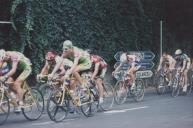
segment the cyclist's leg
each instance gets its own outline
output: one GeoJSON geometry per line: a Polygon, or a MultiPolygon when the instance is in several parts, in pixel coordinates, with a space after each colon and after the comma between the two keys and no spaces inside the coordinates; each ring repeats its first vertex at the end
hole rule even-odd
{"type": "Polygon", "coordinates": [[[99,103],[102,103],[103,101],[104,90],[103,85],[103,79],[106,73],[107,69],[108,68],[104,68],[100,71],[102,72],[99,72],[99,76],[96,80],[96,84],[98,88],[99,94],[99,103]]]}
{"type": "Polygon", "coordinates": [[[103,86],[103,82],[102,78],[98,77],[96,80],[96,84],[99,94],[99,103],[103,103],[103,97],[104,91],[103,86]]]}
{"type": "Polygon", "coordinates": [[[77,82],[77,80],[72,76],[73,77],[69,80],[71,81],[70,84],[70,90],[73,90],[71,91],[76,92],[77,82]]]}
{"type": "MultiPolygon", "coordinates": [[[[6,82],[10,83],[8,84],[12,86],[13,86],[14,81],[15,80],[11,77],[10,76],[6,82]]],[[[14,91],[14,90],[13,89],[13,91],[14,91]]]]}
{"type": "Polygon", "coordinates": [[[169,68],[169,66],[167,66],[166,69],[166,79],[169,83],[168,82],[168,86],[171,86],[172,82],[172,74],[169,68]]]}
{"type": "Polygon", "coordinates": [[[187,91],[188,77],[188,69],[185,69],[183,73],[184,77],[184,81],[183,92],[186,92],[187,91]]]}
{"type": "Polygon", "coordinates": [[[133,90],[135,86],[135,77],[134,73],[135,71],[135,67],[129,69],[129,73],[130,81],[129,79],[131,86],[131,90],[133,90]]]}
{"type": "MultiPolygon", "coordinates": [[[[16,107],[18,106],[17,102],[17,98],[15,94],[16,94],[16,92],[13,88],[14,79],[11,77],[10,76],[6,82],[10,83],[8,84],[11,85],[11,91],[13,91],[14,92],[13,95],[11,95],[12,102],[11,102],[15,108],[16,107]]],[[[11,92],[11,93],[12,93],[13,92],[11,92]]]]}
{"type": "Polygon", "coordinates": [[[169,70],[169,82],[168,86],[171,86],[172,84],[173,79],[172,72],[173,71],[169,70]]]}
{"type": "Polygon", "coordinates": [[[18,104],[19,106],[14,107],[14,111],[16,112],[20,112],[21,111],[21,107],[23,104],[23,98],[24,90],[22,88],[22,84],[23,86],[24,82],[30,74],[32,70],[31,71],[31,67],[24,69],[23,71],[15,81],[13,87],[15,90],[17,94],[18,104]]]}
{"type": "Polygon", "coordinates": [[[91,62],[86,62],[88,63],[84,63],[77,65],[77,66],[73,71],[72,73],[75,78],[79,81],[82,86],[83,84],[83,82],[79,73],[81,71],[87,70],[91,68],[91,62]]]}
{"type": "Polygon", "coordinates": [[[31,67],[24,69],[22,73],[20,74],[18,78],[17,77],[14,83],[13,87],[17,94],[18,100],[21,101],[22,101],[24,91],[23,93],[23,91],[22,86],[24,82],[31,73],[32,69],[31,71],[31,67]]]}
{"type": "Polygon", "coordinates": [[[187,62],[186,67],[183,73],[184,77],[184,83],[183,92],[186,92],[187,91],[188,81],[188,72],[190,68],[190,62],[187,62]]]}

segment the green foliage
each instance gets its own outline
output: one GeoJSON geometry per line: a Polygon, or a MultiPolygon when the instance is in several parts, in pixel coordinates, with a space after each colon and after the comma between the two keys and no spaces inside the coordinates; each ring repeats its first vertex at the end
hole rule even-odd
{"type": "Polygon", "coordinates": [[[94,53],[102,56],[108,61],[114,60],[113,56],[117,51],[121,50],[125,51],[135,49],[137,50],[135,43],[145,43],[150,42],[150,38],[148,25],[143,25],[148,23],[144,21],[146,19],[142,5],[140,1],[130,0],[129,2],[126,0],[113,1],[111,0],[75,0],[60,0],[56,1],[50,0],[16,0],[13,1],[11,10],[12,16],[17,33],[19,33],[19,39],[15,43],[20,42],[20,47],[16,47],[19,45],[14,45],[13,49],[16,49],[25,53],[32,60],[34,67],[34,73],[37,73],[43,62],[45,53],[48,50],[55,50],[61,53],[61,45],[64,40],[68,39],[72,40],[74,44],[80,47],[85,49],[89,48],[93,50],[94,53]],[[145,35],[141,33],[146,33],[145,35]]]}

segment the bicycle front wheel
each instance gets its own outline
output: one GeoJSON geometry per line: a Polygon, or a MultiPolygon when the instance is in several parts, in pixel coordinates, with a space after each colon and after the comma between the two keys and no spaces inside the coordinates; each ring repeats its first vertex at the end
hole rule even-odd
{"type": "Polygon", "coordinates": [[[142,79],[137,79],[135,83],[136,85],[133,91],[135,101],[137,101],[138,102],[143,100],[145,91],[145,87],[142,79]]]}
{"type": "Polygon", "coordinates": [[[32,88],[28,90],[24,93],[23,100],[24,105],[22,107],[22,112],[26,119],[31,120],[31,121],[36,120],[40,118],[43,112],[44,108],[44,101],[43,97],[41,93],[38,89],[34,88],[32,88]]]}
{"type": "Polygon", "coordinates": [[[65,95],[62,90],[56,90],[52,92],[48,99],[47,106],[47,112],[51,120],[56,122],[60,122],[62,121],[67,117],[69,105],[69,98],[62,96],[65,95]]]}
{"type": "Polygon", "coordinates": [[[10,112],[10,106],[8,97],[0,92],[0,125],[4,124],[6,122],[10,112]]]}
{"type": "Polygon", "coordinates": [[[122,104],[126,101],[128,92],[128,87],[126,86],[125,85],[124,81],[117,81],[117,82],[114,88],[115,93],[115,97],[114,98],[116,103],[120,105],[121,104],[122,104]]]}

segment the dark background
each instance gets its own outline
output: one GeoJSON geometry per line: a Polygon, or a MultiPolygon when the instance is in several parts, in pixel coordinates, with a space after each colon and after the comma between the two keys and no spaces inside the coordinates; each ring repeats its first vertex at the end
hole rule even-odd
{"type": "Polygon", "coordinates": [[[72,40],[75,45],[84,49],[92,49],[94,53],[103,56],[112,67],[115,62],[113,55],[118,51],[150,50],[156,54],[155,62],[159,59],[160,47],[160,20],[163,20],[163,50],[173,54],[176,49],[180,48],[192,58],[193,56],[193,7],[193,0],[116,0],[0,0],[0,21],[12,21],[12,24],[0,24],[0,48],[3,48],[7,50],[16,50],[24,53],[28,57],[30,58],[33,64],[33,74],[38,73],[43,64],[46,51],[50,50],[54,50],[61,53],[62,47],[62,42],[67,39],[72,40]]]}

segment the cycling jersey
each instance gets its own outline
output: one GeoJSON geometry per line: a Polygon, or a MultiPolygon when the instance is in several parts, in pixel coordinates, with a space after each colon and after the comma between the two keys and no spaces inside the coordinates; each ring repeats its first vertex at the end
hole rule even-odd
{"type": "Polygon", "coordinates": [[[77,57],[81,58],[79,60],[79,64],[88,62],[89,61],[89,57],[88,53],[87,53],[81,49],[77,48],[78,47],[73,47],[74,51],[74,55],[70,55],[66,58],[74,62],[74,59],[77,57]]]}
{"type": "Polygon", "coordinates": [[[10,54],[10,60],[7,61],[8,64],[10,68],[11,66],[12,68],[12,64],[15,62],[18,62],[17,69],[18,71],[22,71],[22,72],[19,76],[18,78],[24,81],[31,73],[32,70],[31,67],[32,64],[31,64],[30,60],[21,53],[14,51],[9,51],[6,53],[10,54]]]}
{"type": "Polygon", "coordinates": [[[11,54],[11,58],[10,61],[7,61],[8,65],[10,65],[12,68],[12,63],[14,62],[18,62],[17,70],[18,69],[19,70],[23,70],[27,68],[31,68],[31,64],[32,65],[29,59],[26,57],[21,53],[14,51],[8,51],[7,53],[11,54]]]}
{"type": "Polygon", "coordinates": [[[106,68],[107,66],[107,64],[104,59],[99,56],[95,55],[91,55],[91,62],[92,60],[93,64],[100,63],[100,69],[106,68]]]}
{"type": "Polygon", "coordinates": [[[186,61],[186,68],[189,68],[190,59],[186,54],[182,54],[182,55],[179,56],[181,57],[175,57],[176,63],[177,68],[178,67],[182,67],[183,65],[183,61],[186,61]]]}
{"type": "Polygon", "coordinates": [[[0,65],[0,76],[4,76],[5,74],[9,72],[9,68],[6,62],[2,62],[0,65]]]}
{"type": "Polygon", "coordinates": [[[81,49],[77,48],[78,47],[73,47],[74,52],[75,53],[70,55],[66,58],[68,59],[73,62],[74,62],[75,57],[76,58],[79,58],[79,61],[77,66],[81,72],[82,71],[92,68],[91,67],[92,63],[91,62],[89,54],[81,49]]]}

